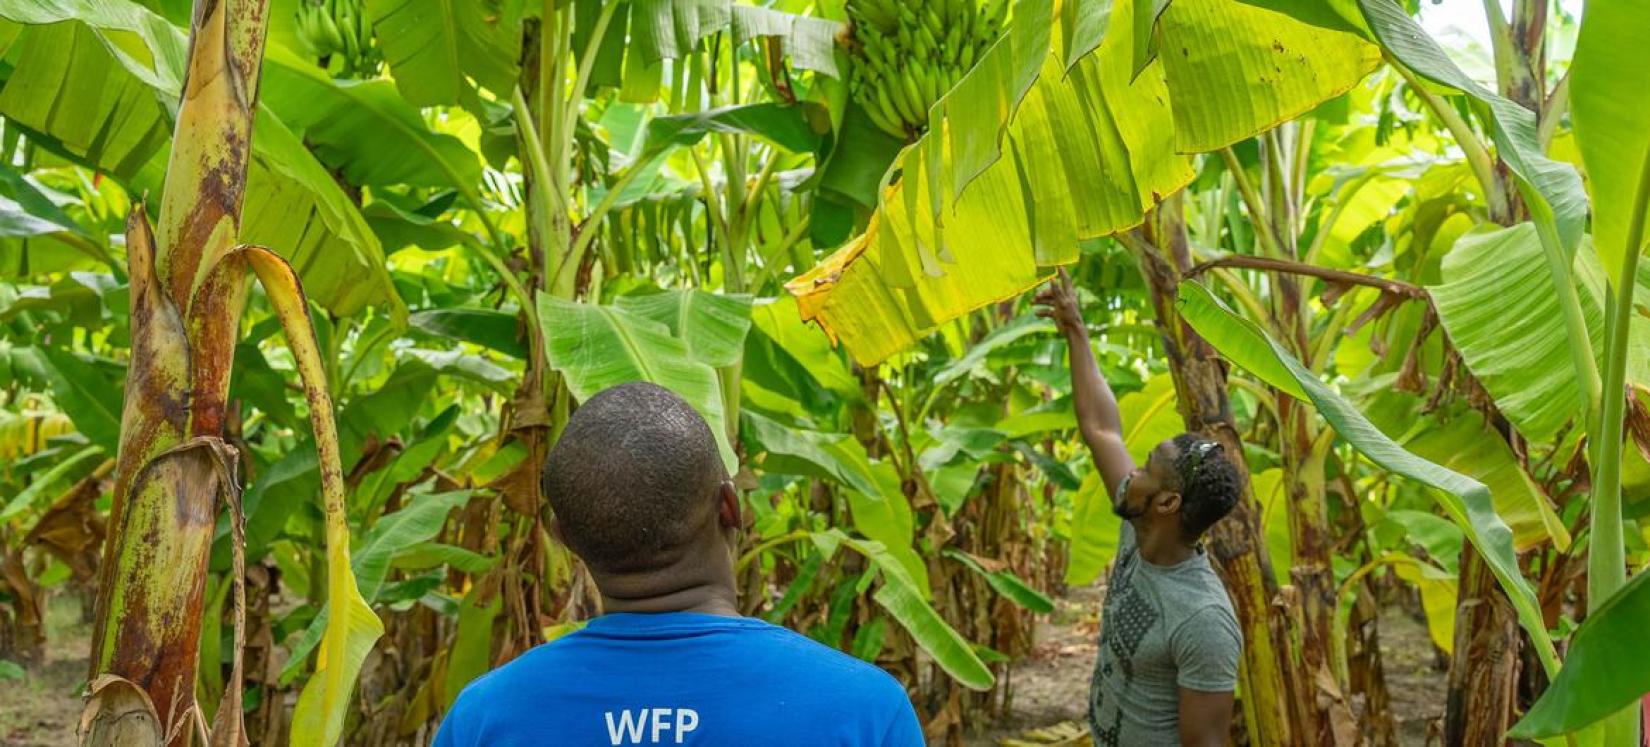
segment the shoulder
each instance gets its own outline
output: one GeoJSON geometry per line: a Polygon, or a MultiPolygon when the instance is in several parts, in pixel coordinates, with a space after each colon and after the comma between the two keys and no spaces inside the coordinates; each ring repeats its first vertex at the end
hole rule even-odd
{"type": "Polygon", "coordinates": [[[1240,649],[1242,645],[1241,629],[1229,601],[1223,597],[1217,602],[1210,602],[1188,612],[1174,628],[1172,635],[1174,639],[1193,642],[1201,648],[1229,648],[1240,649]]]}

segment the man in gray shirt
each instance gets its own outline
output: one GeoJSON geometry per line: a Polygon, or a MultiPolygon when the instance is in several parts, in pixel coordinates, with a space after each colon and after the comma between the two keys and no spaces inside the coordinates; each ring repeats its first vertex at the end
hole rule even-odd
{"type": "Polygon", "coordinates": [[[1080,431],[1110,492],[1114,512],[1124,520],[1102,614],[1099,650],[1090,690],[1089,723],[1096,745],[1223,745],[1228,739],[1242,638],[1228,595],[1200,543],[1206,530],[1230,511],[1241,494],[1241,477],[1219,443],[1185,433],[1155,446],[1143,468],[1135,464],[1124,445],[1118,405],[1095,360],[1069,277],[1062,270],[1059,278],[1037,296],[1039,315],[1053,318],[1067,340],[1070,351],[1074,403],[1080,431]]]}

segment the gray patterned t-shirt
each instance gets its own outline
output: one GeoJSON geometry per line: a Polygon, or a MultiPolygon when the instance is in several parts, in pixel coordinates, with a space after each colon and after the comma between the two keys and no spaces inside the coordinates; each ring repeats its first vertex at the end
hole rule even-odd
{"type": "Polygon", "coordinates": [[[1104,603],[1098,655],[1091,684],[1089,724],[1098,747],[1149,745],[1179,745],[1179,688],[1207,692],[1233,692],[1243,640],[1227,593],[1201,548],[1189,559],[1172,566],[1157,566],[1141,560],[1133,526],[1125,520],[1104,603]]]}

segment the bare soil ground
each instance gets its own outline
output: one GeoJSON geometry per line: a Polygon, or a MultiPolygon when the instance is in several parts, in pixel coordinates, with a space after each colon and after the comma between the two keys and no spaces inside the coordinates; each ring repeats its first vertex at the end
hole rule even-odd
{"type": "Polygon", "coordinates": [[[39,671],[28,674],[21,680],[0,680],[0,745],[7,747],[57,747],[76,744],[75,726],[83,704],[78,691],[85,681],[90,644],[91,626],[80,621],[81,613],[78,600],[55,595],[47,607],[47,659],[39,671]]]}
{"type": "MultiPolygon", "coordinates": [[[[993,747],[1031,732],[1067,724],[1082,725],[1096,648],[1102,585],[1070,589],[1065,596],[1056,598],[1056,611],[1038,623],[1038,644],[1031,658],[1015,666],[1010,676],[1011,698],[1008,717],[989,729],[968,738],[969,747],[993,747]]],[[[73,744],[81,703],[78,693],[86,671],[91,626],[80,622],[79,602],[71,598],[56,597],[48,608],[48,658],[42,669],[19,680],[0,680],[0,747],[55,747],[73,744]]],[[[1426,745],[1429,724],[1441,718],[1444,710],[1444,673],[1435,668],[1435,658],[1424,623],[1397,607],[1383,609],[1380,630],[1383,658],[1401,745],[1426,745]]]]}

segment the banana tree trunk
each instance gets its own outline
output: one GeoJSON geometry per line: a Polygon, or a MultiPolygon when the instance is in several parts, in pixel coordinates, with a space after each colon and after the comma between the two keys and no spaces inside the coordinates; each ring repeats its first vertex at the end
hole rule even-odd
{"type": "Polygon", "coordinates": [[[1504,733],[1510,727],[1517,692],[1518,650],[1522,637],[1510,604],[1500,591],[1497,582],[1469,543],[1461,553],[1459,584],[1459,609],[1456,622],[1455,654],[1449,672],[1443,744],[1500,744],[1504,733]]]}
{"type": "Polygon", "coordinates": [[[134,207],[127,229],[132,342],[108,539],[105,548],[91,661],[92,678],[125,680],[148,696],[168,744],[187,744],[190,737],[206,569],[219,500],[234,499],[237,456],[221,441],[235,333],[247,288],[242,275],[217,272],[204,284],[202,278],[234,245],[238,233],[267,18],[267,0],[200,0],[193,11],[188,64],[161,207],[159,240],[153,235],[141,205],[134,207]]]}
{"type": "MultiPolygon", "coordinates": [[[[1265,550],[1265,541],[1246,466],[1237,460],[1245,485],[1244,494],[1229,516],[1212,527],[1207,539],[1232,601],[1245,641],[1239,676],[1244,721],[1251,744],[1289,745],[1302,743],[1303,736],[1294,729],[1292,706],[1301,702],[1292,691],[1288,621],[1273,606],[1280,596],[1265,550]]],[[[1141,269],[1149,288],[1177,396],[1177,406],[1188,428],[1223,444],[1228,454],[1241,455],[1243,451],[1227,395],[1227,374],[1212,349],[1181,319],[1176,305],[1181,274],[1191,266],[1180,196],[1172,197],[1147,218],[1144,246],[1137,246],[1141,269]]]]}

